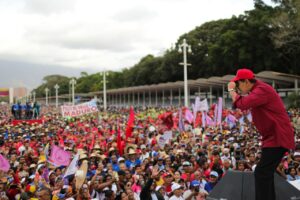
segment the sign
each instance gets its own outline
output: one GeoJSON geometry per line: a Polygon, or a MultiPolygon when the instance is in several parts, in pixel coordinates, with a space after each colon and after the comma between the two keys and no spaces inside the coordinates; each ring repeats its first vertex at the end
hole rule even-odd
{"type": "Polygon", "coordinates": [[[63,117],[75,117],[84,115],[96,112],[98,112],[98,109],[95,101],[93,100],[91,101],[77,105],[71,106],[67,106],[65,105],[61,106],[61,109],[63,117]]]}

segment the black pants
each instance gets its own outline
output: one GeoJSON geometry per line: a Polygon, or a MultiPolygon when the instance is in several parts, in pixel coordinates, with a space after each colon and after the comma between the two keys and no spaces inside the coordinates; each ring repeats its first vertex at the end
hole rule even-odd
{"type": "Polygon", "coordinates": [[[260,160],[255,169],[254,176],[255,174],[255,184],[256,196],[256,200],[275,200],[274,178],[274,174],[276,169],[282,158],[287,150],[287,149],[280,147],[273,147],[271,148],[263,148],[262,151],[262,155],[260,160]]]}

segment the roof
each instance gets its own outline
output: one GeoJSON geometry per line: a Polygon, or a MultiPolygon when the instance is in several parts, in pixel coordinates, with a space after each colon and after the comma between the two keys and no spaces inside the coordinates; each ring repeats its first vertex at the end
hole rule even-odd
{"type": "MultiPolygon", "coordinates": [[[[171,82],[156,84],[129,87],[123,88],[113,89],[107,90],[107,94],[123,94],[143,92],[160,91],[174,89],[183,89],[184,85],[184,81],[177,81],[175,82],[171,82]]],[[[263,71],[255,74],[256,78],[265,82],[272,84],[275,80],[276,85],[282,87],[292,87],[295,81],[296,80],[300,81],[300,76],[296,75],[283,73],[279,72],[269,71],[263,71]]],[[[202,89],[207,89],[211,87],[216,88],[220,88],[227,85],[227,83],[236,75],[225,75],[223,76],[215,76],[208,78],[201,78],[194,80],[188,80],[188,87],[193,88],[200,87],[202,91],[202,89]]],[[[97,91],[99,92],[88,93],[91,94],[102,94],[104,91],[97,91]]]]}

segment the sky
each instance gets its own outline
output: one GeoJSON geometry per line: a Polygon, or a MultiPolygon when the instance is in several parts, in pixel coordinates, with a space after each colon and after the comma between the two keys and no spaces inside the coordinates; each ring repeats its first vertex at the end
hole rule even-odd
{"type": "MultiPolygon", "coordinates": [[[[51,74],[61,74],[69,76],[78,76],[82,70],[91,73],[106,70],[118,71],[126,67],[131,67],[147,54],[160,55],[174,44],[181,35],[208,21],[229,18],[234,15],[242,14],[247,10],[253,9],[253,0],[111,0],[107,1],[99,0],[0,0],[0,23],[1,27],[0,36],[0,87],[21,86],[32,88],[41,84],[43,76],[51,74]]],[[[269,4],[270,0],[264,1],[269,4]]]]}

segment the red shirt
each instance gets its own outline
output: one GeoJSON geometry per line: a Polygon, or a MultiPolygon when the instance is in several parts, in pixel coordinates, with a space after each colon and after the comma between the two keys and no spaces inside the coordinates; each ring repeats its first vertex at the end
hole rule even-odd
{"type": "Polygon", "coordinates": [[[283,103],[281,99],[275,90],[269,85],[263,82],[258,80],[254,85],[249,95],[245,96],[240,96],[238,95],[234,103],[234,107],[244,110],[250,109],[253,117],[253,121],[255,125],[262,137],[262,147],[283,147],[287,149],[295,149],[294,133],[290,121],[283,103]]]}

